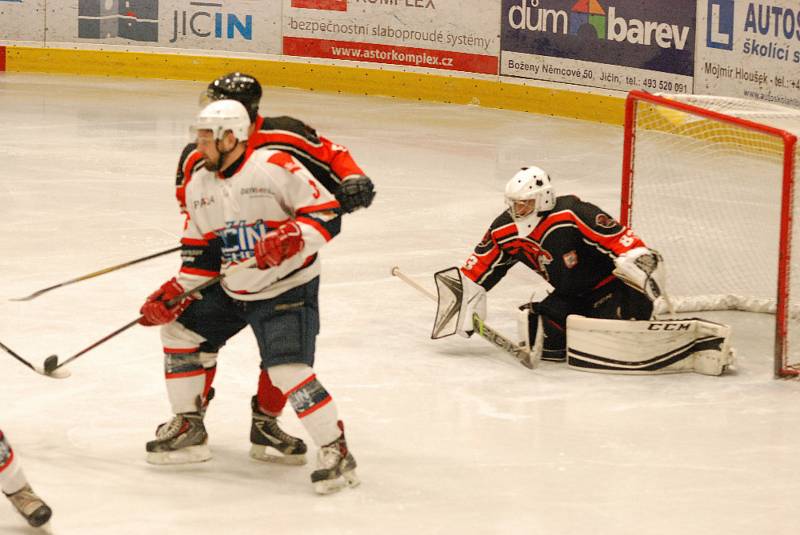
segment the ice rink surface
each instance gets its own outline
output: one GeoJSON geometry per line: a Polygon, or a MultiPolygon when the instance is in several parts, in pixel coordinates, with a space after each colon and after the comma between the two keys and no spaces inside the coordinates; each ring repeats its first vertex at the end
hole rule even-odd
{"type": "MultiPolygon", "coordinates": [[[[614,534],[794,534],[800,483],[800,383],[772,380],[772,318],[740,313],[701,314],[733,324],[738,370],[718,378],[691,374],[633,377],[581,373],[550,362],[528,371],[480,339],[429,340],[434,304],[389,273],[394,264],[432,290],[432,272],[462,262],[503,207],[502,187],[518,167],[532,163],[549,170],[559,193],[576,193],[618,215],[622,130],[616,127],[482,108],[266,88],[261,108],[264,115],[293,115],[349,149],[378,186],[373,207],[345,217],[342,234],[322,251],[321,323],[316,370],[338,404],[363,485],[331,496],[315,496],[309,481],[314,460],[302,468],[259,463],[249,459],[250,398],[257,383],[258,355],[252,335],[245,330],[221,351],[213,402],[206,418],[214,458],[205,464],[158,468],[144,462],[144,444],[169,414],[158,331],[136,326],[74,362],[69,380],[41,377],[0,353],[0,421],[34,487],[55,509],[51,529],[57,535],[162,534],[614,534]]],[[[36,363],[55,352],[62,360],[136,317],[143,299],[179,268],[177,253],[64,288],[26,303],[7,301],[56,283],[176,245],[182,224],[173,195],[174,170],[204,83],[35,75],[7,73],[0,77],[0,341],[36,363]]],[[[489,296],[489,319],[499,330],[515,334],[514,307],[527,300],[538,278],[519,266],[489,296]]],[[[6,501],[0,499],[0,534],[32,534],[6,501]]],[[[309,440],[297,417],[288,409],[282,418],[284,429],[309,440]]]]}

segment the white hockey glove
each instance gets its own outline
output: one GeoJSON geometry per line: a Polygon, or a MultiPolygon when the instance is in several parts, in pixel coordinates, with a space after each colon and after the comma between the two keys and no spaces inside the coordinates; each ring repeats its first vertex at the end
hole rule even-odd
{"type": "Polygon", "coordinates": [[[612,273],[622,281],[644,293],[653,301],[664,294],[666,274],[663,264],[663,258],[657,251],[644,247],[637,247],[620,255],[615,260],[615,268],[612,273]]]}
{"type": "Polygon", "coordinates": [[[463,293],[456,332],[463,337],[470,337],[474,331],[472,315],[477,314],[481,319],[485,319],[487,310],[486,291],[484,288],[462,274],[461,277],[463,289],[463,293]]]}

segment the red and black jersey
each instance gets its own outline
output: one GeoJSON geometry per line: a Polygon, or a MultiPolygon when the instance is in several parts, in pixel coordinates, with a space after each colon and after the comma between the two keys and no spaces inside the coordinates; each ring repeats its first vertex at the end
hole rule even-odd
{"type": "MultiPolygon", "coordinates": [[[[332,142],[323,136],[319,136],[315,130],[298,119],[286,116],[276,117],[264,117],[258,116],[255,125],[255,131],[248,140],[247,148],[248,154],[257,149],[264,148],[286,152],[295,157],[330,193],[335,193],[341,182],[349,177],[364,174],[360,167],[356,164],[347,148],[332,142]]],[[[193,173],[203,165],[203,156],[196,150],[196,146],[193,142],[185,147],[180,158],[176,175],[176,196],[182,211],[185,211],[185,191],[193,173]]]]}
{"type": "Polygon", "coordinates": [[[496,218],[461,270],[470,279],[489,290],[501,280],[512,266],[519,262],[534,270],[548,281],[559,293],[569,296],[580,296],[605,283],[612,277],[615,257],[636,247],[644,246],[642,240],[595,205],[581,201],[576,195],[558,196],[554,209],[543,214],[536,224],[514,221],[507,210],[496,218]]]}

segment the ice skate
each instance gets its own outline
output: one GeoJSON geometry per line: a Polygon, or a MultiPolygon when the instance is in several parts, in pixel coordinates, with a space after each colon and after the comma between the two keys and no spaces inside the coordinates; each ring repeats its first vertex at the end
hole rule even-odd
{"type": "Polygon", "coordinates": [[[311,480],[315,491],[319,494],[327,494],[338,491],[345,486],[354,487],[361,483],[355,472],[356,462],[349,450],[343,433],[338,439],[327,445],[321,447],[318,453],[318,467],[311,475],[311,480]]]}
{"type": "Polygon", "coordinates": [[[147,462],[158,465],[194,463],[209,460],[212,456],[207,444],[208,436],[203,423],[202,415],[196,412],[175,415],[172,420],[159,426],[156,432],[156,439],[146,444],[147,456],[147,462]]]}
{"type": "Polygon", "coordinates": [[[257,396],[251,399],[252,417],[250,436],[251,445],[250,456],[255,460],[292,465],[302,465],[307,462],[306,457],[307,447],[303,440],[285,433],[278,425],[277,418],[264,413],[258,408],[257,396]]]}
{"type": "Polygon", "coordinates": [[[26,485],[21,489],[13,494],[5,494],[17,510],[27,521],[32,527],[40,527],[47,523],[51,517],[52,511],[48,505],[39,497],[34,493],[29,485],[26,485]]]}

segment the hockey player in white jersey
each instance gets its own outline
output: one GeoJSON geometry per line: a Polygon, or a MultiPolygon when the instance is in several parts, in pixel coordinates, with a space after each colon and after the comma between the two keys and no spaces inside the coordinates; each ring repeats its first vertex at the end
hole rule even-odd
{"type": "Polygon", "coordinates": [[[169,399],[175,416],[157,430],[156,439],[147,443],[148,461],[157,465],[205,461],[211,458],[203,417],[205,376],[200,348],[205,341],[220,347],[248,324],[254,331],[261,356],[261,368],[268,371],[274,385],[289,397],[289,401],[315,443],[320,446],[317,469],[310,475],[316,491],[323,494],[357,482],[355,461],[348,448],[335,403],[314,374],[315,342],[319,327],[318,294],[320,267],[317,251],[340,232],[340,203],[290,154],[268,149],[249,150],[246,144],[250,122],[245,106],[233,100],[220,100],[207,105],[196,118],[197,144],[205,159],[204,169],[196,172],[186,191],[187,222],[183,236],[183,263],[178,276],[165,283],[147,299],[141,310],[146,325],[161,325],[169,399]],[[222,282],[169,308],[167,301],[220,273],[226,276],[222,282]],[[229,270],[233,266],[254,259],[257,268],[229,270]]]}
{"type": "Polygon", "coordinates": [[[39,527],[48,522],[52,514],[52,510],[31,488],[21,467],[20,462],[1,430],[0,431],[0,487],[5,495],[17,510],[27,521],[32,527],[39,527]]]}
{"type": "MultiPolygon", "coordinates": [[[[267,148],[289,152],[329,191],[335,195],[345,214],[368,207],[375,196],[373,183],[356,162],[347,148],[317,133],[315,129],[292,116],[269,117],[258,114],[263,90],[257,79],[245,73],[232,72],[217,78],[208,85],[202,99],[206,104],[218,100],[234,100],[243,104],[248,111],[251,123],[247,145],[248,150],[267,148]]],[[[279,390],[274,387],[268,373],[263,369],[259,375],[257,393],[251,400],[252,413],[251,428],[251,457],[258,460],[296,464],[304,463],[307,448],[303,441],[284,432],[279,426],[278,419],[288,401],[279,390]]],[[[196,170],[204,168],[205,156],[193,142],[185,147],[181,155],[175,179],[175,194],[182,213],[186,211],[186,189],[196,170]]],[[[205,342],[200,351],[206,374],[205,398],[210,399],[214,394],[213,384],[219,348],[205,342]]]]}

